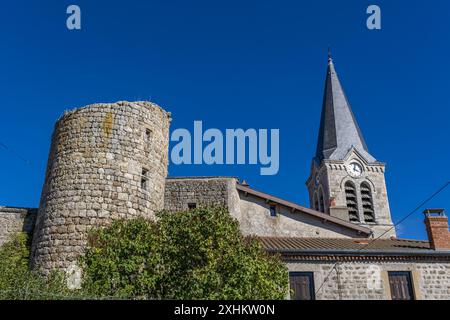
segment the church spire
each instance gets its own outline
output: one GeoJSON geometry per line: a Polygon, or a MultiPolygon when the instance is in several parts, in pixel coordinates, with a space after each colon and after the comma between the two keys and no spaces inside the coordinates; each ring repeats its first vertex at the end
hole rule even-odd
{"type": "Polygon", "coordinates": [[[360,129],[357,123],[349,103],[344,92],[334,67],[330,49],[328,50],[328,65],[325,86],[320,127],[316,155],[315,159],[318,163],[324,159],[337,160],[342,160],[353,146],[369,163],[377,161],[369,152],[360,129]]]}

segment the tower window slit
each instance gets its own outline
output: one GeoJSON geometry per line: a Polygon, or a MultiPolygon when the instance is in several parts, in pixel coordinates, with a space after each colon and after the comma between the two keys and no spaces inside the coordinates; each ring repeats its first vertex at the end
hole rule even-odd
{"type": "Polygon", "coordinates": [[[148,129],[146,129],[145,133],[145,137],[147,142],[151,142],[152,138],[152,130],[148,129]]]}
{"type": "Polygon", "coordinates": [[[148,179],[149,181],[148,174],[148,170],[146,169],[142,169],[141,180],[141,189],[147,191],[148,191],[148,179]]]}

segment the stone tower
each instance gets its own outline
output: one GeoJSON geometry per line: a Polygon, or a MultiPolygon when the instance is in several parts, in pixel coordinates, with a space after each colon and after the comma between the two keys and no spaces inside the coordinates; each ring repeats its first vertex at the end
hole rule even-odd
{"type": "Polygon", "coordinates": [[[112,104],[96,104],[65,113],[55,125],[32,246],[32,265],[45,274],[54,269],[65,270],[72,268],[78,257],[84,250],[89,229],[104,226],[116,219],[129,219],[137,217],[153,218],[155,211],[163,209],[165,181],[167,174],[170,114],[155,104],[147,102],[119,102],[112,104]]]}
{"type": "MultiPolygon", "coordinates": [[[[370,154],[362,134],[337,75],[331,55],[328,60],[328,64],[319,134],[316,154],[312,162],[310,177],[306,183],[309,191],[310,203],[311,208],[351,222],[371,228],[376,236],[380,235],[392,228],[392,224],[385,182],[385,164],[378,161],[370,154]]],[[[395,236],[395,229],[386,233],[385,237],[395,236]]]]}

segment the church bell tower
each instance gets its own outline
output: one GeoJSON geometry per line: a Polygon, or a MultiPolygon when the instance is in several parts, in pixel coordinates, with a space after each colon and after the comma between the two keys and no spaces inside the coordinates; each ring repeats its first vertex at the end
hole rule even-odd
{"type": "Polygon", "coordinates": [[[310,176],[306,183],[309,191],[310,207],[313,209],[359,225],[371,228],[375,237],[380,235],[391,229],[382,237],[390,237],[396,235],[391,218],[385,180],[385,164],[377,160],[370,154],[364,139],[338,77],[331,56],[329,55],[322,110],[318,140],[316,154],[312,162],[310,176]]]}

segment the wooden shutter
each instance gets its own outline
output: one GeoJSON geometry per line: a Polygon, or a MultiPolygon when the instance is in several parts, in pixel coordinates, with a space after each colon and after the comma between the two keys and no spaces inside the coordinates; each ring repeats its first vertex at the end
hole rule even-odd
{"type": "Polygon", "coordinates": [[[312,272],[294,272],[290,274],[290,280],[291,300],[315,300],[314,283],[314,278],[312,272]]]}
{"type": "Polygon", "coordinates": [[[411,272],[389,272],[389,279],[391,291],[391,296],[393,300],[414,300],[414,296],[412,284],[411,279],[411,272]]]}

